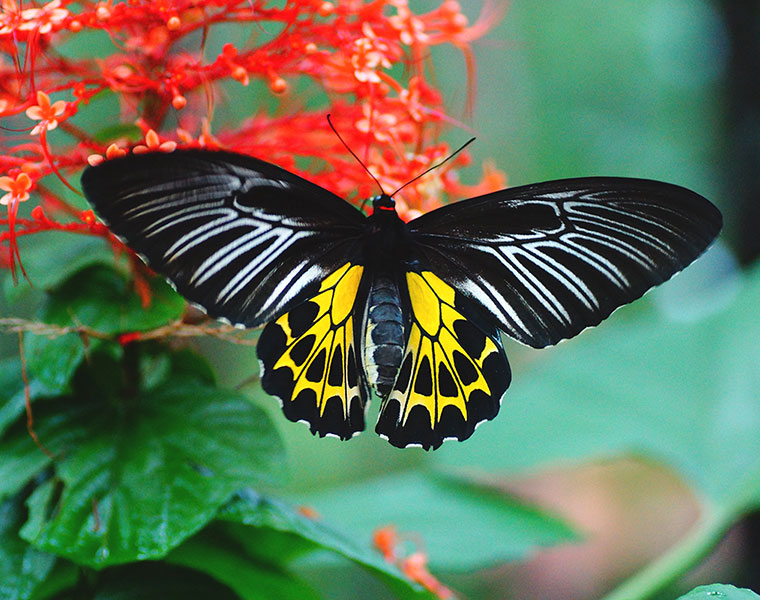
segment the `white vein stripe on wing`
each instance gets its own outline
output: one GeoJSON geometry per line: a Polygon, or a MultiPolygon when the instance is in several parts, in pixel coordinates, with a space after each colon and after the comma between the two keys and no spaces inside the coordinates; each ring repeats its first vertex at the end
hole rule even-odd
{"type": "Polygon", "coordinates": [[[286,298],[289,291],[291,298],[298,294],[302,289],[316,277],[315,273],[310,279],[308,268],[304,273],[304,268],[310,264],[307,258],[290,270],[285,277],[281,279],[268,296],[266,300],[262,305],[259,312],[264,314],[275,302],[286,298]]]}
{"type": "Polygon", "coordinates": [[[188,208],[188,196],[194,200],[192,206],[197,206],[206,202],[214,204],[220,204],[224,202],[224,198],[228,197],[236,191],[228,186],[193,186],[187,185],[179,188],[175,185],[170,186],[162,186],[171,191],[165,194],[163,189],[151,188],[125,194],[119,196],[119,203],[126,203],[136,202],[135,206],[124,211],[124,216],[130,218],[137,218],[158,210],[163,210],[177,207],[188,208]],[[157,192],[159,195],[153,198],[157,192]]]}
{"type": "MultiPolygon", "coordinates": [[[[274,237],[283,238],[282,232],[261,225],[257,228],[237,237],[214,252],[200,264],[190,278],[190,282],[199,285],[226,267],[228,264],[274,237]]],[[[200,240],[196,240],[193,245],[202,244],[216,235],[221,235],[231,229],[251,225],[251,223],[243,223],[237,221],[216,231],[209,232],[200,240]]],[[[262,252],[251,257],[254,262],[266,257],[275,249],[276,243],[262,252]]]]}
{"type": "MultiPolygon", "coordinates": [[[[308,235],[307,232],[294,232],[288,237],[281,237],[279,244],[275,244],[266,251],[269,255],[266,260],[253,262],[243,269],[234,277],[230,281],[219,293],[217,298],[220,303],[224,303],[228,301],[236,295],[249,284],[251,280],[265,268],[276,260],[281,254],[297,240],[308,235]]],[[[260,254],[256,259],[262,258],[260,254]]]]}
{"type": "Polygon", "coordinates": [[[571,232],[561,236],[564,243],[563,250],[569,254],[577,257],[596,269],[605,276],[620,289],[624,289],[630,285],[628,278],[610,261],[606,257],[591,250],[575,239],[584,240],[589,238],[583,234],[571,232]]]}
{"type": "MultiPolygon", "coordinates": [[[[218,208],[213,210],[195,210],[191,212],[185,211],[182,213],[172,213],[160,219],[144,229],[145,237],[152,237],[163,231],[168,230],[187,221],[212,217],[218,215],[220,218],[202,225],[193,229],[178,240],[167,250],[167,254],[174,252],[177,247],[187,244],[190,239],[200,234],[207,229],[217,227],[222,223],[230,222],[237,218],[233,211],[218,208]]],[[[177,254],[184,253],[184,249],[177,254]]]]}
{"type": "MultiPolygon", "coordinates": [[[[554,240],[546,240],[538,242],[531,242],[522,246],[528,250],[532,251],[528,258],[535,257],[534,263],[549,275],[555,278],[569,290],[589,309],[599,308],[599,302],[596,296],[583,280],[565,265],[550,256],[543,251],[544,248],[552,248],[568,254],[579,256],[565,243],[560,243],[554,240]],[[543,264],[539,263],[539,259],[543,261],[543,264]]],[[[580,258],[585,261],[585,256],[580,258]]]]}
{"type": "Polygon", "coordinates": [[[261,252],[252,254],[249,263],[231,279],[226,289],[232,285],[236,279],[255,269],[254,276],[281,254],[299,235],[286,230],[269,230],[248,240],[249,235],[243,236],[242,245],[239,239],[221,248],[202,264],[191,278],[191,282],[197,278],[197,285],[201,284],[209,278],[223,269],[231,262],[243,255],[249,253],[263,243],[274,238],[274,242],[261,252]]]}
{"type": "MultiPolygon", "coordinates": [[[[563,305],[535,274],[528,270],[516,259],[517,255],[527,256],[530,261],[530,256],[526,254],[522,248],[513,246],[501,247],[497,249],[484,245],[475,247],[486,253],[495,256],[514,276],[558,321],[570,324],[570,317],[563,305]]],[[[531,265],[536,263],[532,260],[531,265]]]]}
{"type": "Polygon", "coordinates": [[[508,323],[512,323],[514,329],[523,331],[526,335],[530,335],[531,331],[525,324],[513,307],[511,303],[496,289],[492,285],[487,279],[480,277],[476,274],[477,280],[466,280],[464,286],[468,294],[482,303],[492,314],[501,315],[501,320],[508,323]]]}
{"type": "Polygon", "coordinates": [[[671,227],[666,227],[662,223],[645,218],[636,213],[628,213],[606,206],[594,208],[620,215],[626,219],[611,219],[603,217],[595,212],[589,213],[577,210],[579,206],[588,206],[581,203],[574,203],[573,210],[568,212],[568,217],[572,224],[581,229],[596,226],[601,234],[605,232],[612,231],[639,241],[645,246],[655,248],[664,253],[672,253],[670,246],[660,238],[663,236],[649,233],[644,227],[649,225],[672,236],[677,235],[671,227]],[[635,221],[640,227],[632,226],[628,221],[635,221]],[[582,223],[587,227],[581,227],[582,223]]]}

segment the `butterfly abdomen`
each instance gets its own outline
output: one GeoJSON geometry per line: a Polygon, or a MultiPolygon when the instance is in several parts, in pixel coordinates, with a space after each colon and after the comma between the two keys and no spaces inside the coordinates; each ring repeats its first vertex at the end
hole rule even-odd
{"type": "Polygon", "coordinates": [[[366,322],[364,354],[364,362],[368,380],[370,384],[380,397],[385,397],[390,393],[401,363],[404,347],[404,329],[398,287],[390,277],[379,276],[373,281],[368,300],[368,310],[366,322]]]}

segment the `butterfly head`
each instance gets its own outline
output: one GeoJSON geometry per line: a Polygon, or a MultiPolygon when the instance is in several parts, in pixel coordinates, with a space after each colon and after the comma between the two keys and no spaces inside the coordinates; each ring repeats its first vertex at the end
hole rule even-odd
{"type": "Polygon", "coordinates": [[[391,197],[386,194],[381,194],[371,198],[373,210],[375,212],[383,210],[388,211],[395,211],[395,200],[391,197]]]}

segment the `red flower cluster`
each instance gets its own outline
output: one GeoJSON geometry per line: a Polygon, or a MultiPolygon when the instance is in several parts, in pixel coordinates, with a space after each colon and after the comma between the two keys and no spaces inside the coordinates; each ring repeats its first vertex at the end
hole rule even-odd
{"type": "MultiPolygon", "coordinates": [[[[5,128],[0,134],[0,189],[7,192],[0,201],[9,208],[0,221],[0,261],[12,267],[19,258],[15,237],[45,229],[65,227],[80,233],[107,235],[95,221],[74,211],[64,192],[54,192],[49,177],[65,180],[88,164],[131,151],[171,151],[176,145],[226,148],[275,162],[353,201],[377,193],[375,186],[327,127],[326,114],[331,113],[337,128],[387,190],[394,190],[451,152],[445,143],[436,142],[443,126],[453,121],[446,116],[439,91],[430,82],[427,64],[430,46],[450,43],[463,50],[468,66],[473,67],[469,43],[488,29],[498,15],[488,9],[471,25],[455,0],[444,0],[434,11],[416,15],[404,0],[289,0],[277,3],[261,0],[128,0],[124,2],[56,0],[34,7],[17,4],[18,0],[3,0],[0,21],[0,112],[5,128]],[[261,97],[260,110],[239,124],[213,118],[213,108],[226,105],[223,94],[261,97]],[[118,98],[120,114],[110,116],[108,126],[94,121],[93,98],[118,98]],[[43,207],[30,218],[17,218],[18,205],[31,196],[43,207]],[[249,42],[214,44],[213,39],[240,39],[244,28],[249,42]],[[69,215],[66,226],[46,216],[69,215]]],[[[503,188],[503,176],[491,169],[479,186],[466,189],[457,180],[455,168],[468,160],[464,154],[405,189],[398,208],[406,218],[439,205],[447,195],[458,196],[503,188]]]]}
{"type": "Polygon", "coordinates": [[[373,543],[376,549],[382,553],[386,562],[397,565],[402,572],[411,580],[419,584],[442,600],[447,600],[453,597],[453,592],[439,581],[431,574],[427,567],[427,555],[418,549],[404,556],[400,556],[400,547],[409,541],[400,536],[396,528],[392,525],[376,528],[373,534],[373,543]]]}

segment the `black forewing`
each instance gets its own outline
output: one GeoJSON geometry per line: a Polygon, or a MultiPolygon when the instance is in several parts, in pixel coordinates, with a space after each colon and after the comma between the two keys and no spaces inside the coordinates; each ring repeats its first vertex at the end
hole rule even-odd
{"type": "Polygon", "coordinates": [[[153,269],[167,277],[182,295],[204,308],[210,315],[252,328],[284,312],[328,274],[346,262],[351,241],[361,233],[364,217],[360,211],[330,192],[276,166],[248,156],[224,152],[196,150],[179,150],[169,153],[131,155],[87,168],[82,176],[82,186],[88,200],[109,228],[144,258],[153,269]]]}
{"type": "Polygon", "coordinates": [[[408,223],[420,257],[464,294],[479,302],[511,337],[536,348],[551,345],[603,320],[616,308],[638,298],[653,286],[661,283],[696,259],[717,235],[723,222],[719,211],[700,195],[681,187],[656,181],[624,178],[584,178],[553,181],[509,189],[443,207],[408,223]]]}

